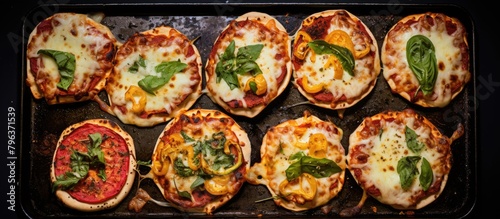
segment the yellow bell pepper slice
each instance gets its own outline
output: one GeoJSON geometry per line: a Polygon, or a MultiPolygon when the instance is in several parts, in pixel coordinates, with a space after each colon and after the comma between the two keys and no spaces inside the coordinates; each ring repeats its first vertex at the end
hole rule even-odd
{"type": "Polygon", "coordinates": [[[303,60],[306,56],[307,53],[310,49],[307,44],[308,42],[312,41],[312,39],[306,32],[301,30],[301,31],[298,32],[296,36],[296,40],[300,39],[302,36],[302,40],[301,40],[299,45],[297,45],[297,50],[296,48],[293,52],[294,56],[295,56],[301,60],[303,60]]]}
{"type": "Polygon", "coordinates": [[[222,195],[226,194],[230,191],[229,190],[228,186],[230,178],[230,175],[221,175],[219,176],[215,176],[210,179],[205,180],[204,182],[204,186],[207,191],[211,194],[214,195],[222,195]]]}
{"type": "Polygon", "coordinates": [[[261,95],[265,93],[267,90],[267,82],[263,74],[259,74],[254,77],[250,78],[246,83],[246,85],[244,89],[245,92],[249,90],[251,90],[250,84],[251,82],[255,82],[257,89],[254,93],[257,95],[261,95]]]}
{"type": "Polygon", "coordinates": [[[323,90],[324,83],[320,83],[315,85],[310,85],[308,82],[308,78],[305,76],[303,76],[302,79],[302,86],[306,92],[311,93],[316,93],[321,91],[322,90],[323,90]]]}
{"type": "Polygon", "coordinates": [[[136,86],[130,86],[130,87],[125,94],[125,100],[130,101],[132,102],[132,106],[131,111],[135,113],[139,113],[143,112],[146,104],[147,98],[146,94],[140,87],[136,86]]]}
{"type": "Polygon", "coordinates": [[[169,167],[169,163],[168,159],[165,163],[163,163],[160,161],[157,160],[153,162],[152,167],[153,173],[158,176],[165,176],[168,171],[169,167]]]}
{"type": "Polygon", "coordinates": [[[339,30],[334,30],[325,37],[325,41],[329,43],[344,47],[348,49],[353,55],[355,59],[358,59],[363,57],[369,53],[371,49],[369,45],[366,41],[365,44],[365,49],[361,51],[358,51],[354,49],[354,44],[351,38],[345,31],[339,30]]]}
{"type": "Polygon", "coordinates": [[[320,133],[316,133],[312,135],[311,136],[308,143],[309,143],[309,154],[311,157],[320,158],[324,158],[326,157],[327,149],[328,142],[324,134],[320,133]]]}
{"type": "Polygon", "coordinates": [[[290,182],[286,179],[281,182],[279,186],[279,191],[281,195],[287,196],[292,195],[296,195],[300,196],[306,200],[310,201],[313,200],[316,194],[317,188],[317,182],[315,178],[311,175],[307,173],[303,173],[295,180],[299,180],[299,189],[290,191],[287,191],[287,186],[288,186],[290,182]],[[309,186],[305,186],[304,180],[306,181],[309,186]]]}

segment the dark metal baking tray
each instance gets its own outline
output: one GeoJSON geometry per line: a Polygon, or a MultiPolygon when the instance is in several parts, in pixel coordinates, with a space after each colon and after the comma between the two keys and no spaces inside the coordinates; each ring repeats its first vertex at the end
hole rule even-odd
{"type": "MultiPolygon", "coordinates": [[[[85,13],[102,12],[106,15],[102,23],[110,28],[119,41],[123,42],[134,33],[153,28],[160,25],[167,25],[178,29],[192,39],[199,37],[195,42],[204,63],[217,36],[230,20],[246,12],[257,11],[267,13],[277,18],[292,36],[304,18],[313,13],[330,9],[345,9],[359,17],[372,31],[380,47],[387,31],[400,19],[406,15],[430,11],[443,13],[458,18],[468,30],[472,79],[461,93],[445,108],[423,108],[412,104],[391,92],[381,73],[373,91],[364,99],[345,111],[343,119],[334,111],[308,105],[289,106],[305,100],[292,84],[259,115],[252,119],[236,116],[232,117],[248,132],[252,145],[252,164],[260,160],[260,142],[268,128],[286,120],[301,117],[305,109],[322,119],[332,121],[344,131],[342,145],[347,149],[349,136],[365,117],[387,110],[399,110],[411,108],[430,119],[445,135],[450,136],[460,122],[465,126],[465,134],[452,144],[453,164],[446,187],[438,199],[423,209],[412,211],[401,211],[382,204],[369,197],[357,217],[407,217],[430,218],[462,218],[473,208],[476,198],[476,136],[475,67],[475,52],[474,24],[466,9],[453,5],[418,4],[306,3],[261,3],[257,4],[231,3],[212,3],[200,4],[180,3],[172,4],[164,3],[148,4],[126,3],[109,4],[69,4],[41,5],[24,16],[23,35],[25,49],[27,37],[38,22],[56,12],[70,12],[85,13]]],[[[166,124],[161,124],[148,128],[123,124],[115,117],[101,110],[95,101],[60,105],[47,105],[44,100],[35,100],[24,82],[26,65],[23,54],[20,58],[22,67],[22,99],[20,201],[23,212],[26,216],[36,218],[69,217],[99,217],[112,218],[135,217],[209,217],[203,214],[187,214],[172,208],[162,207],[149,203],[138,213],[127,210],[127,205],[139,187],[135,184],[130,193],[116,208],[94,213],[85,213],[72,210],[61,205],[51,191],[49,171],[56,142],[63,129],[74,123],[93,118],[106,118],[116,122],[133,136],[138,160],[150,160],[156,139],[166,124]]],[[[355,206],[361,198],[362,192],[350,173],[346,170],[346,180],[341,192],[328,203],[333,209],[325,215],[319,208],[301,212],[294,212],[278,207],[272,201],[254,202],[271,196],[265,186],[245,184],[237,195],[214,213],[211,217],[310,217],[314,218],[337,217],[342,209],[355,206]]],[[[163,200],[162,196],[152,180],[146,179],[141,182],[140,187],[146,190],[153,198],[163,200]]],[[[206,108],[224,110],[212,102],[206,95],[202,95],[192,108],[206,108]]],[[[99,95],[106,100],[104,90],[99,95]]]]}

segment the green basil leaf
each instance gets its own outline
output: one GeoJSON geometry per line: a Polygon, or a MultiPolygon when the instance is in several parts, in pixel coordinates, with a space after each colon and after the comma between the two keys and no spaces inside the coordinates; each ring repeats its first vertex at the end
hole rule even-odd
{"type": "Polygon", "coordinates": [[[202,177],[198,176],[195,181],[191,184],[190,188],[193,189],[201,185],[203,185],[205,180],[202,177]]]}
{"type": "Polygon", "coordinates": [[[139,56],[139,59],[133,63],[131,67],[127,70],[130,72],[135,73],[138,71],[139,67],[141,67],[145,68],[146,66],[145,61],[142,56],[139,56]]]}
{"type": "Polygon", "coordinates": [[[238,49],[237,58],[238,59],[248,59],[252,61],[255,61],[260,55],[262,48],[263,50],[264,45],[262,44],[257,44],[253,45],[250,45],[242,47],[238,49]]]}
{"type": "Polygon", "coordinates": [[[286,174],[287,179],[290,181],[294,179],[299,177],[302,173],[302,169],[301,162],[299,161],[294,163],[293,163],[287,168],[285,172],[286,174]]]}
{"type": "MultiPolygon", "coordinates": [[[[308,156],[301,156],[299,161],[293,163],[289,166],[285,172],[288,180],[290,181],[298,177],[303,173],[307,173],[317,178],[327,177],[331,175],[342,171],[342,169],[333,161],[325,158],[319,159],[308,156]]],[[[298,152],[297,154],[291,155],[293,156],[295,155],[300,156],[298,152]]]]}
{"type": "Polygon", "coordinates": [[[221,57],[219,58],[222,60],[227,60],[234,59],[235,57],[234,53],[235,51],[235,42],[236,41],[232,40],[221,57]]]}
{"type": "Polygon", "coordinates": [[[181,158],[177,158],[174,162],[174,168],[176,172],[178,175],[183,177],[194,176],[196,172],[187,166],[185,166],[181,158]]]}
{"type": "Polygon", "coordinates": [[[39,54],[43,54],[52,57],[55,61],[58,67],[59,73],[61,77],[60,81],[58,82],[57,87],[63,89],[63,90],[67,90],[73,81],[74,79],[74,74],[76,63],[75,56],[71,53],[54,50],[47,49],[47,50],[42,49],[37,52],[39,54]]]}
{"type": "Polygon", "coordinates": [[[421,158],[422,157],[416,156],[409,156],[401,158],[398,162],[397,169],[400,179],[400,184],[402,188],[406,190],[410,187],[413,182],[414,179],[419,172],[416,165],[421,158]]]}
{"type": "Polygon", "coordinates": [[[250,73],[253,75],[251,76],[256,76],[257,74],[261,74],[262,72],[260,68],[256,62],[254,61],[248,61],[246,62],[245,62],[239,67],[235,70],[234,71],[235,74],[241,74],[250,73]]]}
{"type": "Polygon", "coordinates": [[[433,180],[433,174],[431,166],[427,159],[423,158],[421,166],[421,173],[419,178],[420,184],[425,192],[426,191],[427,191],[431,184],[433,180]]]}
{"type": "Polygon", "coordinates": [[[438,71],[434,45],[430,39],[422,35],[415,35],[410,38],[407,42],[406,49],[406,57],[410,68],[416,77],[419,82],[421,91],[426,95],[432,92],[437,78],[438,71]]]}
{"type": "Polygon", "coordinates": [[[292,160],[294,160],[302,158],[303,156],[307,156],[303,153],[305,152],[300,151],[296,153],[292,155],[291,155],[289,159],[292,160]]]}
{"type": "Polygon", "coordinates": [[[420,152],[425,146],[425,144],[419,141],[418,140],[417,138],[418,136],[415,131],[410,128],[407,126],[405,126],[405,135],[407,146],[412,152],[416,153],[420,153],[420,152]]]}
{"type": "Polygon", "coordinates": [[[350,51],[349,49],[334,44],[330,44],[327,42],[323,40],[314,40],[310,42],[308,42],[308,46],[317,54],[330,54],[335,55],[337,59],[341,62],[343,69],[347,71],[351,76],[355,76],[354,75],[355,60],[353,55],[350,51]]]}
{"type": "Polygon", "coordinates": [[[257,87],[257,83],[256,85],[255,81],[251,81],[249,84],[249,86],[252,92],[255,93],[256,93],[256,92],[258,88],[257,87]]]}
{"type": "Polygon", "coordinates": [[[178,73],[184,69],[188,65],[179,61],[177,61],[163,62],[156,66],[155,69],[156,72],[161,73],[161,77],[149,75],[139,81],[138,84],[143,90],[155,96],[154,92],[160,88],[168,82],[175,73],[178,73]]]}
{"type": "Polygon", "coordinates": [[[342,171],[342,169],[333,161],[329,159],[324,158],[320,159],[313,158],[309,156],[305,156],[301,158],[302,172],[308,173],[317,178],[327,177],[331,175],[342,171]]]}
{"type": "Polygon", "coordinates": [[[223,54],[219,56],[219,61],[216,65],[215,71],[217,76],[216,82],[219,83],[222,79],[227,83],[231,90],[235,88],[239,88],[240,86],[237,74],[241,74],[250,73],[254,76],[263,72],[255,61],[260,55],[261,51],[263,48],[263,44],[247,45],[249,46],[240,47],[236,55],[234,53],[236,49],[234,40],[232,40],[228,47],[225,50],[223,54]]]}

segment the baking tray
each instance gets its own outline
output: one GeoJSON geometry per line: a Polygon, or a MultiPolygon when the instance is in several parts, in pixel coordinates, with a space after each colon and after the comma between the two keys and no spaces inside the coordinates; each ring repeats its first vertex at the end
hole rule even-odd
{"type": "MultiPolygon", "coordinates": [[[[382,204],[369,197],[356,217],[378,217],[458,218],[466,216],[472,209],[476,200],[476,137],[475,66],[475,49],[474,24],[467,10],[455,5],[445,4],[388,4],[338,3],[207,3],[203,4],[183,3],[161,3],[149,4],[123,3],[103,4],[66,4],[40,5],[25,15],[23,29],[24,38],[23,50],[25,50],[29,34],[38,22],[56,12],[94,13],[102,12],[107,16],[100,22],[109,27],[118,40],[123,42],[132,34],[162,25],[172,26],[192,39],[198,38],[195,42],[205,64],[213,43],[220,32],[232,19],[251,10],[267,13],[277,18],[292,36],[305,17],[316,12],[331,9],[345,9],[359,17],[372,30],[380,49],[386,33],[397,21],[406,15],[431,11],[444,13],[457,18],[464,24],[468,32],[472,78],[461,93],[445,108],[423,108],[410,103],[390,90],[381,72],[374,89],[368,96],[344,112],[344,117],[340,118],[336,111],[321,108],[311,105],[292,105],[306,100],[292,84],[259,115],[252,119],[236,116],[231,116],[248,132],[252,145],[251,164],[259,161],[261,140],[268,128],[289,119],[301,117],[306,109],[321,119],[333,121],[344,133],[341,143],[347,149],[349,136],[365,117],[387,110],[399,110],[410,108],[425,116],[447,136],[451,136],[459,122],[465,126],[465,134],[452,143],[453,163],[446,187],[438,199],[423,209],[412,211],[401,211],[382,204]]],[[[141,212],[128,211],[127,205],[139,187],[145,190],[155,199],[164,200],[153,181],[149,179],[143,180],[140,185],[134,185],[130,193],[116,208],[93,213],[78,212],[61,205],[51,191],[49,171],[57,140],[62,131],[70,125],[87,119],[106,118],[116,122],[133,137],[138,160],[150,160],[156,140],[166,123],[147,128],[123,124],[115,117],[101,110],[95,101],[58,105],[47,105],[44,100],[35,100],[24,81],[26,65],[23,52],[20,58],[22,71],[22,93],[20,193],[20,205],[25,216],[36,218],[71,217],[95,217],[114,218],[135,217],[139,218],[198,217],[228,217],[237,218],[260,217],[306,217],[319,218],[340,217],[339,212],[358,203],[362,195],[362,190],[347,170],[345,183],[340,193],[328,203],[333,209],[325,215],[319,208],[301,212],[293,212],[277,206],[272,201],[254,202],[270,197],[270,192],[262,185],[245,184],[236,196],[210,216],[203,214],[184,213],[172,208],[160,207],[152,203],[146,204],[141,212]]],[[[204,93],[192,107],[224,110],[215,104],[204,93]]],[[[106,95],[104,91],[98,95],[106,101],[106,95]]]]}

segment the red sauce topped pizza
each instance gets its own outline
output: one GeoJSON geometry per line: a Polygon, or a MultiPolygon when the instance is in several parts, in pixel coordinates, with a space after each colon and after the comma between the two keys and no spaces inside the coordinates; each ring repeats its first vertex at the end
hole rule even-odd
{"type": "Polygon", "coordinates": [[[65,129],[58,140],[56,151],[54,152],[53,161],[51,169],[51,180],[53,184],[53,189],[58,198],[67,206],[82,211],[96,211],[114,207],[128,194],[134,180],[136,166],[134,145],[131,136],[123,130],[116,124],[108,120],[102,119],[93,119],[74,124],[65,129]]]}

